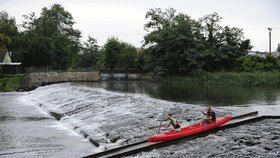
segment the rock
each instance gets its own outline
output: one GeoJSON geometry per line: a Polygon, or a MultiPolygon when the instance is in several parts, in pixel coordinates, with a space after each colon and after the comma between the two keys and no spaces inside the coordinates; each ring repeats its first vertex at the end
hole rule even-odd
{"type": "Polygon", "coordinates": [[[273,140],[279,139],[279,136],[275,136],[270,139],[273,140]]]}
{"type": "Polygon", "coordinates": [[[270,147],[265,146],[264,149],[266,150],[270,150],[268,151],[272,150],[274,150],[270,147]]]}
{"type": "Polygon", "coordinates": [[[60,113],[54,112],[50,112],[50,115],[54,117],[55,119],[60,120],[61,118],[65,116],[65,115],[60,113]]]}
{"type": "Polygon", "coordinates": [[[245,141],[244,144],[248,146],[253,146],[257,144],[261,144],[259,142],[255,142],[251,140],[247,140],[249,141],[245,141]]]}

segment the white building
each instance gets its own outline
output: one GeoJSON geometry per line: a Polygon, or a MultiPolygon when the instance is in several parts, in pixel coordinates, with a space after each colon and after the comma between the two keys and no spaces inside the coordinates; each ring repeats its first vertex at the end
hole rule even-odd
{"type": "Polygon", "coordinates": [[[250,56],[259,56],[260,57],[265,58],[268,53],[266,52],[253,51],[249,51],[247,55],[250,56]]]}
{"type": "Polygon", "coordinates": [[[21,63],[13,63],[11,59],[11,53],[5,50],[0,50],[0,74],[13,74],[22,73],[21,63]]]}

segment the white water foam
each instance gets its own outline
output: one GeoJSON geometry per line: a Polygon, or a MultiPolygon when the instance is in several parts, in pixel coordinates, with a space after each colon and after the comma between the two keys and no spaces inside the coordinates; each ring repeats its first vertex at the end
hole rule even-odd
{"type": "MultiPolygon", "coordinates": [[[[206,108],[200,106],[161,100],[151,98],[141,94],[136,94],[112,92],[98,88],[91,88],[71,85],[70,83],[61,83],[42,87],[30,92],[25,96],[28,101],[32,102],[36,105],[41,107],[45,111],[49,113],[54,112],[65,116],[60,120],[62,124],[69,128],[74,130],[78,133],[86,133],[89,137],[103,146],[100,149],[104,147],[105,149],[128,143],[138,142],[143,140],[147,137],[157,132],[158,126],[162,118],[162,114],[163,110],[173,113],[176,118],[184,125],[188,125],[186,118],[192,118],[192,120],[198,120],[200,117],[200,110],[204,110],[206,108]]],[[[224,111],[222,108],[217,111],[224,111]]]]}

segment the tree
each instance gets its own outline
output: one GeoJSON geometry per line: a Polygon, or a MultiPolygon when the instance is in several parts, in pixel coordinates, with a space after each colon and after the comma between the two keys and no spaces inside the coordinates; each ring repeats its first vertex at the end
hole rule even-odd
{"type": "Polygon", "coordinates": [[[221,35],[222,29],[222,28],[219,24],[222,18],[215,12],[213,14],[209,14],[204,16],[205,17],[200,18],[199,21],[202,26],[202,31],[205,37],[207,46],[209,48],[216,48],[220,46],[220,42],[219,39],[221,35]]]}
{"type": "Polygon", "coordinates": [[[133,45],[123,42],[121,43],[122,47],[120,55],[119,53],[118,63],[118,67],[125,68],[125,69],[129,68],[133,68],[137,67],[138,54],[136,49],[133,45]]]}
{"type": "Polygon", "coordinates": [[[242,29],[235,28],[223,27],[219,24],[222,18],[216,13],[210,14],[203,17],[196,21],[192,19],[187,15],[180,13],[176,15],[176,10],[170,8],[163,11],[159,8],[151,9],[146,13],[146,18],[150,19],[149,22],[144,25],[145,29],[149,32],[144,38],[145,42],[143,45],[147,47],[147,51],[150,55],[150,63],[148,67],[150,67],[154,70],[169,74],[176,73],[184,74],[202,70],[211,71],[229,70],[233,68],[236,59],[241,56],[246,54],[247,50],[251,49],[250,41],[246,39],[244,40],[242,29]]]}
{"type": "Polygon", "coordinates": [[[89,36],[87,42],[84,43],[84,48],[83,46],[82,51],[79,55],[79,59],[78,66],[81,67],[94,67],[96,65],[100,55],[99,47],[100,48],[97,44],[97,40],[89,36]]]}
{"type": "Polygon", "coordinates": [[[200,24],[194,20],[191,19],[188,15],[182,14],[176,14],[176,10],[172,8],[167,9],[163,11],[159,8],[155,9],[150,9],[145,16],[151,20],[148,23],[144,25],[145,29],[149,32],[151,32],[144,37],[145,42],[144,46],[148,46],[147,50],[150,54],[152,63],[151,62],[151,67],[155,70],[160,70],[167,73],[186,73],[194,71],[200,69],[201,65],[197,60],[199,56],[199,51],[202,47],[201,43],[202,35],[200,32],[200,24]]]}
{"type": "Polygon", "coordinates": [[[222,59],[221,65],[223,68],[224,69],[229,70],[233,68],[234,64],[236,59],[247,54],[248,50],[249,50],[253,47],[250,44],[250,40],[245,39],[244,41],[243,33],[242,29],[234,28],[229,28],[227,25],[223,30],[220,41],[221,41],[221,45],[219,49],[220,54],[220,58],[222,59]]]}
{"type": "Polygon", "coordinates": [[[12,44],[12,43],[18,34],[18,28],[17,28],[15,19],[13,17],[9,17],[8,13],[4,11],[1,11],[0,14],[0,49],[8,49],[10,52],[12,44]]]}
{"type": "MultiPolygon", "coordinates": [[[[222,69],[222,60],[221,55],[219,51],[219,49],[221,45],[221,38],[223,29],[222,28],[219,24],[222,18],[216,13],[212,13],[214,14],[209,14],[199,19],[200,25],[201,23],[202,28],[201,30],[204,36],[204,44],[205,48],[202,53],[200,61],[201,59],[203,63],[203,69],[207,71],[213,71],[222,69]]],[[[224,59],[228,56],[223,56],[224,59]]]]}
{"type": "Polygon", "coordinates": [[[11,42],[11,40],[7,35],[0,33],[0,49],[6,49],[7,47],[11,42]]]}
{"type": "Polygon", "coordinates": [[[106,68],[108,68],[112,69],[117,67],[118,59],[118,58],[120,54],[122,49],[121,42],[116,38],[109,38],[105,44],[103,48],[105,50],[103,50],[105,55],[104,56],[104,64],[106,68]]]}
{"type": "Polygon", "coordinates": [[[33,66],[49,66],[51,62],[51,53],[49,50],[48,39],[35,34],[31,37],[28,35],[22,35],[21,46],[24,47],[20,50],[18,51],[21,53],[20,56],[24,66],[28,66],[26,67],[33,66]]]}
{"type": "Polygon", "coordinates": [[[239,71],[243,72],[243,71],[247,72],[268,71],[279,71],[280,67],[279,62],[279,60],[271,54],[269,54],[264,58],[257,56],[243,56],[239,57],[236,61],[236,69],[239,71]]]}
{"type": "Polygon", "coordinates": [[[41,11],[40,17],[36,17],[34,13],[25,16],[26,21],[22,24],[24,31],[20,35],[20,47],[17,51],[18,54],[21,54],[24,66],[51,66],[55,69],[63,69],[63,70],[74,67],[75,65],[79,50],[81,33],[73,28],[74,23],[73,18],[69,12],[65,11],[63,7],[59,4],[55,4],[49,9],[45,7],[41,11]]]}
{"type": "Polygon", "coordinates": [[[242,29],[235,28],[223,27],[219,24],[222,18],[217,13],[213,13],[200,18],[200,22],[203,27],[202,28],[205,39],[205,45],[206,47],[202,54],[202,60],[204,64],[203,69],[210,71],[218,71],[224,69],[229,70],[233,68],[236,59],[246,54],[252,47],[250,44],[250,40],[244,38],[242,29]]]}
{"type": "Polygon", "coordinates": [[[113,69],[116,68],[125,68],[136,67],[137,65],[137,61],[138,57],[136,48],[130,44],[120,41],[116,38],[109,38],[105,44],[101,51],[103,55],[101,55],[102,59],[101,57],[99,63],[103,63],[104,67],[107,68],[113,69]]]}

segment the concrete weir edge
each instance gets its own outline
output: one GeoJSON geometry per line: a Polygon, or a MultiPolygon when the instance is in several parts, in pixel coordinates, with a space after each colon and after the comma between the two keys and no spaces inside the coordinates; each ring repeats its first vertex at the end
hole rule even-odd
{"type": "Polygon", "coordinates": [[[156,142],[150,143],[152,142],[143,141],[136,143],[123,146],[106,151],[86,156],[83,158],[115,158],[135,154],[143,151],[147,151],[162,147],[163,147],[177,143],[195,139],[200,137],[204,137],[212,133],[214,133],[223,130],[235,127],[249,123],[251,123],[266,119],[280,119],[280,116],[273,116],[265,115],[259,116],[257,111],[252,112],[236,116],[233,117],[234,122],[229,122],[226,124],[216,128],[206,131],[199,133],[193,135],[187,136],[173,140],[162,142],[156,142]]]}

